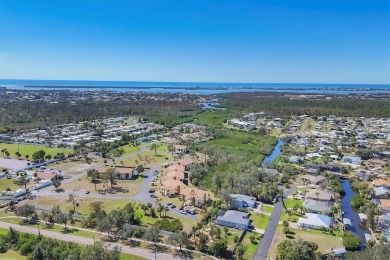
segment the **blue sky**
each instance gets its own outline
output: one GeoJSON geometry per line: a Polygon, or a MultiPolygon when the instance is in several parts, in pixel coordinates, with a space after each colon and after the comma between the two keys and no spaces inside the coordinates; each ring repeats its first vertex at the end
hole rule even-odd
{"type": "Polygon", "coordinates": [[[257,0],[253,1],[239,0],[179,1],[163,0],[159,1],[135,0],[122,1],[118,0],[105,1],[95,0],[40,1],[0,0],[0,78],[35,79],[129,80],[142,81],[250,82],[347,83],[390,83],[390,5],[388,0],[257,0]]]}

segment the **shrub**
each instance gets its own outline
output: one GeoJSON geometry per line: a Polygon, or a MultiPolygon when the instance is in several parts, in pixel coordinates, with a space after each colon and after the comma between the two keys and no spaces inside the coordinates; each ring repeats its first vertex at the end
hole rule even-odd
{"type": "Polygon", "coordinates": [[[360,197],[362,196],[357,195],[353,197],[351,201],[351,206],[357,209],[361,207],[362,206],[364,206],[365,202],[364,203],[364,198],[360,197]]]}
{"type": "Polygon", "coordinates": [[[347,251],[348,250],[359,250],[360,246],[360,240],[359,236],[349,231],[346,231],[343,237],[343,244],[347,251]]]}

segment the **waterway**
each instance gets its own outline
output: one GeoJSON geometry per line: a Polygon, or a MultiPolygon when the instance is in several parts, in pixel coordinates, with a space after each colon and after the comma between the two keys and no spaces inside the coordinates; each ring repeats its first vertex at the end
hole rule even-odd
{"type": "Polygon", "coordinates": [[[351,205],[351,201],[352,199],[356,194],[352,189],[350,185],[350,181],[348,180],[342,180],[342,184],[345,191],[345,196],[343,196],[341,201],[344,214],[344,218],[349,218],[351,221],[351,225],[352,223],[350,230],[355,233],[360,237],[361,243],[363,245],[365,245],[366,241],[364,233],[365,234],[366,233],[360,226],[360,219],[358,215],[351,205]]]}
{"type": "Polygon", "coordinates": [[[220,103],[200,103],[204,109],[209,109],[222,110],[226,110],[225,108],[219,107],[218,108],[219,104],[220,103]]]}
{"type": "Polygon", "coordinates": [[[276,157],[281,154],[281,146],[284,145],[285,142],[283,140],[279,140],[277,144],[275,145],[274,149],[270,155],[264,157],[263,164],[272,164],[276,157]]]}

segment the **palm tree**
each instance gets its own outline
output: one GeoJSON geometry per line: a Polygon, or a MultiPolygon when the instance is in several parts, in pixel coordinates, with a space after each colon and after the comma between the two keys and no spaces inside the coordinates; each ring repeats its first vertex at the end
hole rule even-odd
{"type": "Polygon", "coordinates": [[[160,144],[155,142],[149,145],[149,150],[152,150],[150,151],[154,150],[155,151],[155,155],[157,155],[157,149],[162,145],[160,144]]]}

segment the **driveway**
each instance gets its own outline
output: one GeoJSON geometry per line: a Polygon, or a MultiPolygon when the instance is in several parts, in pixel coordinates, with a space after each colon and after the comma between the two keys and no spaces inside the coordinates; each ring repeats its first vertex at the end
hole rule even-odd
{"type": "MultiPolygon", "coordinates": [[[[270,220],[267,226],[260,244],[256,252],[254,259],[259,260],[265,260],[271,244],[275,232],[282,212],[283,210],[283,204],[281,200],[280,200],[274,205],[274,209],[271,215],[270,220]]],[[[297,189],[295,186],[294,186],[289,189],[284,189],[283,192],[283,197],[286,198],[289,194],[297,189]]]]}

